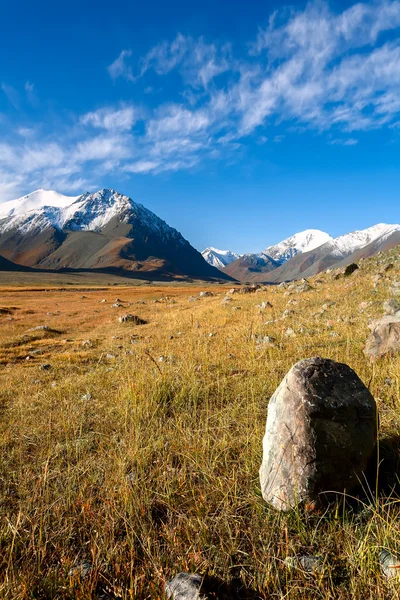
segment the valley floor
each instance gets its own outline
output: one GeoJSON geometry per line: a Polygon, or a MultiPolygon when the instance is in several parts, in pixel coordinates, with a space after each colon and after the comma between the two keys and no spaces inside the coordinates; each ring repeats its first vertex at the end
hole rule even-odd
{"type": "Polygon", "coordinates": [[[29,279],[3,280],[0,289],[0,597],[10,599],[41,598],[162,598],[164,583],[180,571],[201,573],[224,583],[219,593],[227,598],[343,599],[358,598],[379,600],[397,596],[380,571],[378,556],[382,547],[395,552],[400,549],[400,531],[397,488],[400,441],[400,356],[383,359],[372,366],[363,353],[370,318],[382,315],[382,302],[389,297],[389,282],[399,276],[400,250],[362,262],[360,270],[344,280],[325,273],[310,280],[313,290],[299,292],[275,286],[254,294],[233,294],[230,304],[220,305],[230,285],[141,285],[111,288],[103,281],[82,280],[83,292],[69,274],[53,288],[47,280],[39,285],[29,279]],[[258,477],[268,400],[290,367],[299,359],[319,355],[349,364],[372,391],[380,410],[380,447],[386,470],[378,481],[365,482],[357,500],[350,499],[327,512],[279,514],[262,501],[258,477]],[[288,570],[284,558],[298,554],[314,554],[323,558],[324,571],[316,576],[288,570]],[[147,324],[118,323],[118,316],[128,313],[140,316],[147,324]],[[374,288],[373,276],[390,262],[395,265],[374,288]],[[188,301],[202,290],[210,290],[215,295],[188,301]],[[273,306],[262,311],[257,305],[268,300],[273,306]],[[76,289],[64,290],[68,280],[76,289]]]}

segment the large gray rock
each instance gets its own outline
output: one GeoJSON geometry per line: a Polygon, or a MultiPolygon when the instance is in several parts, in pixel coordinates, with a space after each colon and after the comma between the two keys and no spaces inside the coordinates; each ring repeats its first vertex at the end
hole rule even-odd
{"type": "Polygon", "coordinates": [[[377,417],[375,400],[353,370],[346,365],[327,359],[315,357],[297,362],[286,375],[269,402],[266,431],[263,442],[263,458],[260,470],[260,481],[263,498],[279,510],[288,510],[303,502],[312,505],[318,504],[324,492],[349,492],[363,480],[363,475],[375,446],[377,430],[377,417]]]}
{"type": "Polygon", "coordinates": [[[364,350],[365,355],[369,357],[372,362],[386,355],[394,354],[400,351],[400,316],[397,312],[395,315],[387,315],[379,319],[372,322],[370,326],[371,333],[367,340],[364,350]]]}
{"type": "Polygon", "coordinates": [[[165,586],[166,597],[175,600],[202,600],[206,597],[200,594],[200,590],[202,582],[202,576],[195,574],[179,573],[170,581],[165,586]]]}

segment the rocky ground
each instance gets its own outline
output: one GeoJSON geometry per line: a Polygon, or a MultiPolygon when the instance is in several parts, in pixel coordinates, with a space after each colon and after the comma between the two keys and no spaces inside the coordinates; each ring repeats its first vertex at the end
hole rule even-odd
{"type": "Polygon", "coordinates": [[[257,289],[220,285],[158,287],[154,284],[120,289],[59,291],[55,289],[2,288],[0,292],[0,593],[3,598],[163,598],[165,591],[177,599],[182,581],[168,584],[179,572],[193,574],[194,597],[199,594],[221,598],[276,598],[301,599],[393,598],[400,591],[398,496],[400,401],[400,357],[395,300],[400,301],[400,252],[399,248],[361,262],[352,273],[332,271],[301,282],[257,289]],[[259,477],[268,401],[295,362],[317,355],[350,365],[376,400],[380,417],[378,455],[379,473],[371,467],[359,490],[324,508],[277,511],[262,499],[259,477]]]}

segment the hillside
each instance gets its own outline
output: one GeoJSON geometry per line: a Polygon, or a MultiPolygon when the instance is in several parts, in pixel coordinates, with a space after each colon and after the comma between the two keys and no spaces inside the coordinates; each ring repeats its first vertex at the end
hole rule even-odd
{"type": "Polygon", "coordinates": [[[18,200],[7,203],[1,207],[0,224],[0,254],[17,264],[44,269],[107,269],[111,268],[160,276],[180,276],[207,279],[229,279],[229,277],[205,262],[203,258],[177,230],[171,227],[149,210],[127,197],[113,190],[104,189],[94,193],[87,193],[75,198],[69,198],[53,192],[40,190],[18,200]],[[55,205],[46,205],[52,201],[55,205]]]}
{"type": "Polygon", "coordinates": [[[163,598],[164,583],[180,571],[201,573],[214,587],[214,596],[221,599],[318,598],[344,600],[373,597],[382,600],[394,597],[392,583],[382,574],[378,553],[383,547],[395,552],[400,545],[398,489],[400,406],[400,353],[371,364],[363,353],[370,320],[382,315],[382,303],[391,297],[392,281],[399,282],[400,247],[359,262],[360,269],[346,279],[337,271],[310,278],[311,289],[300,291],[296,285],[270,286],[255,293],[231,295],[232,301],[221,304],[230,286],[206,286],[215,295],[200,297],[203,286],[137,286],[118,290],[119,302],[114,288],[86,291],[6,289],[1,291],[3,312],[0,316],[0,460],[2,467],[0,502],[3,517],[0,521],[0,580],[4,597],[23,598],[27,589],[36,597],[68,599],[98,597],[130,599],[163,598]],[[280,514],[262,500],[258,475],[269,399],[289,369],[297,360],[318,355],[348,364],[369,388],[378,403],[380,420],[380,477],[373,471],[363,490],[327,511],[299,510],[280,514]],[[315,574],[287,567],[287,558],[312,554],[323,561],[322,571],[315,574]],[[138,315],[146,324],[120,323],[118,317],[128,313],[138,315]]]}

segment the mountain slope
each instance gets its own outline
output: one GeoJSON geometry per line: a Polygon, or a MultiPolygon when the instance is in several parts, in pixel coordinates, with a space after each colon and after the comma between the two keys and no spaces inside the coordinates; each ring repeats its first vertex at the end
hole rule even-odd
{"type": "Polygon", "coordinates": [[[54,269],[66,268],[97,269],[117,268],[133,271],[142,271],[174,276],[205,278],[230,278],[205,262],[200,253],[196,251],[182,235],[146,208],[114,190],[104,189],[94,193],[86,193],[76,198],[66,199],[52,192],[36,192],[18,201],[12,201],[2,212],[3,216],[0,220],[0,253],[10,260],[22,265],[54,269]],[[57,204],[51,207],[45,203],[53,196],[57,204]],[[25,207],[35,204],[35,209],[26,211],[25,207]]]}
{"type": "Polygon", "coordinates": [[[241,257],[224,268],[224,272],[235,278],[244,281],[259,281],[258,274],[262,280],[264,274],[271,272],[278,268],[293,257],[313,249],[333,239],[326,233],[319,230],[309,229],[292,236],[273,246],[266,248],[263,252],[256,254],[246,254],[241,257]]]}
{"type": "Polygon", "coordinates": [[[221,250],[211,247],[209,247],[202,251],[201,254],[208,264],[220,269],[226,266],[240,257],[240,255],[236,253],[229,250],[221,250]]]}
{"type": "Polygon", "coordinates": [[[267,248],[263,253],[252,255],[245,255],[224,269],[226,273],[242,281],[255,282],[271,282],[275,283],[314,275],[329,268],[344,266],[363,257],[369,257],[396,244],[400,230],[400,225],[378,224],[364,230],[352,232],[334,239],[327,234],[316,230],[307,230],[291,237],[277,245],[267,248]],[[318,245],[321,240],[323,244],[318,245]]]}
{"type": "Polygon", "coordinates": [[[400,225],[392,225],[380,224],[365,230],[353,232],[332,240],[315,249],[295,256],[272,272],[264,274],[259,273],[248,279],[252,281],[261,281],[273,283],[309,277],[321,272],[329,268],[336,268],[345,266],[362,258],[368,258],[382,251],[392,248],[400,242],[400,225]]]}

